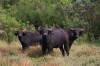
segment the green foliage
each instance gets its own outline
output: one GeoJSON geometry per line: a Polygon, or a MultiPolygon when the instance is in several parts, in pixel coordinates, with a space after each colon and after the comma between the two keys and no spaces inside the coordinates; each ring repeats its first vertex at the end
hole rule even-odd
{"type": "Polygon", "coordinates": [[[8,42],[11,42],[13,39],[13,35],[15,30],[19,28],[17,27],[20,27],[20,23],[17,22],[16,19],[4,14],[0,14],[0,24],[2,25],[3,29],[6,33],[8,38],[8,42]]]}
{"type": "Polygon", "coordinates": [[[3,8],[7,9],[11,7],[9,6],[12,6],[20,0],[0,0],[0,4],[1,4],[3,8]]]}
{"type": "Polygon", "coordinates": [[[45,25],[46,24],[50,26],[51,25],[52,26],[54,24],[58,24],[56,25],[62,26],[63,25],[63,21],[65,25],[66,19],[66,15],[67,17],[66,11],[64,9],[71,4],[71,1],[67,0],[68,1],[63,0],[59,1],[61,0],[54,0],[56,1],[50,0],[46,1],[48,0],[41,0],[43,1],[39,0],[38,1],[32,0],[20,0],[15,6],[9,9],[9,11],[10,11],[12,16],[15,16],[17,20],[20,20],[24,23],[26,23],[28,20],[30,24],[34,24],[34,23],[37,19],[40,24],[41,22],[41,25],[45,25]]]}
{"type": "Polygon", "coordinates": [[[85,26],[87,32],[88,38],[88,39],[92,39],[90,38],[94,37],[94,39],[99,39],[100,33],[99,28],[100,30],[100,19],[99,21],[100,15],[100,1],[98,0],[1,0],[0,3],[0,22],[2,22],[2,25],[5,27],[4,30],[11,35],[12,35],[12,33],[15,29],[27,29],[28,31],[35,30],[34,27],[36,28],[40,25],[41,26],[49,26],[47,27],[51,26],[64,28],[65,27],[74,27],[81,26],[79,25],[85,26]],[[11,31],[11,34],[10,32],[8,31],[11,31]],[[19,25],[21,26],[18,26],[19,25]]]}
{"type": "Polygon", "coordinates": [[[88,29],[85,30],[89,33],[86,34],[88,34],[88,38],[90,41],[97,40],[99,39],[100,35],[100,29],[99,31],[100,27],[100,19],[99,21],[100,15],[100,10],[99,12],[100,8],[99,5],[100,7],[100,1],[98,0],[93,1],[95,0],[76,0],[74,3],[74,9],[75,13],[77,13],[78,20],[79,19],[83,20],[83,18],[86,23],[87,21],[87,25],[85,22],[86,25],[84,26],[88,29]]]}

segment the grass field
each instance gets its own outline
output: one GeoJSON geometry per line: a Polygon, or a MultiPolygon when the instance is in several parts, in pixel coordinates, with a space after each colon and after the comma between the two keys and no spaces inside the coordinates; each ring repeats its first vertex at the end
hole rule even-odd
{"type": "Polygon", "coordinates": [[[49,55],[43,56],[42,55],[40,46],[35,47],[31,47],[26,51],[28,52],[22,52],[22,49],[20,43],[13,43],[10,45],[8,45],[8,44],[4,42],[0,42],[0,66],[100,66],[100,47],[95,46],[92,44],[80,43],[82,44],[74,43],[70,51],[70,55],[68,56],[62,57],[61,53],[59,49],[54,49],[54,52],[49,55]]]}

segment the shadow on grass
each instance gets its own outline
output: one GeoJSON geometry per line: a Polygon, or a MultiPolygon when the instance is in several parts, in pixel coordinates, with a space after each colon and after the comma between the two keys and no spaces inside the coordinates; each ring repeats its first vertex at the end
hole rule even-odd
{"type": "Polygon", "coordinates": [[[27,55],[30,57],[42,57],[43,56],[42,51],[40,47],[30,47],[27,51],[27,55]]]}
{"type": "Polygon", "coordinates": [[[37,58],[47,56],[49,55],[53,57],[58,57],[62,56],[62,55],[59,49],[55,49],[51,52],[48,54],[44,55],[43,56],[41,47],[31,47],[27,50],[27,54],[30,58],[31,57],[37,58]]]}

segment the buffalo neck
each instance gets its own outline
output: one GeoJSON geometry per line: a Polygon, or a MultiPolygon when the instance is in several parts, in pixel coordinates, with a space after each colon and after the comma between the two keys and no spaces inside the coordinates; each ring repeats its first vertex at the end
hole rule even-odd
{"type": "Polygon", "coordinates": [[[47,42],[47,37],[44,35],[42,35],[42,44],[46,44],[47,42]]]}

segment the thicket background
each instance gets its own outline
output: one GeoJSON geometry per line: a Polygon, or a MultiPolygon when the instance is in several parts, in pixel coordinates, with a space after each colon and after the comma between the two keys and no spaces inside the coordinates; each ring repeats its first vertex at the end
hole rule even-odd
{"type": "Polygon", "coordinates": [[[84,26],[85,28],[85,36],[83,36],[80,40],[82,39],[84,41],[90,41],[90,42],[94,41],[98,41],[100,37],[100,0],[0,0],[0,40],[6,41],[10,43],[14,40],[15,40],[14,33],[14,31],[18,30],[22,30],[35,31],[38,27],[39,26],[45,26],[51,27],[49,26],[58,27],[62,27],[60,28],[69,27],[73,27],[84,26]]]}

